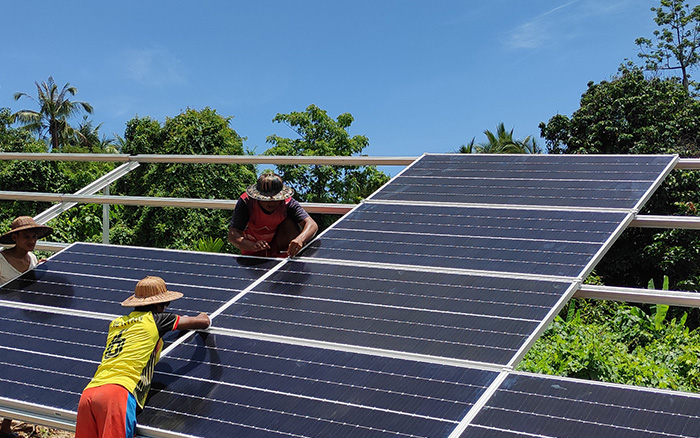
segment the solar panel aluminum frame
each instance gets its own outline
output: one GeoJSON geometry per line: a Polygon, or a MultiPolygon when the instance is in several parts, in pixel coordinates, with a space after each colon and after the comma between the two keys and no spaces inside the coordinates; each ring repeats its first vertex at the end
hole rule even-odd
{"type": "Polygon", "coordinates": [[[547,315],[530,335],[513,357],[507,365],[507,369],[514,369],[531,348],[534,344],[547,329],[560,311],[573,296],[580,286],[580,281],[576,281],[571,284],[566,293],[561,296],[556,305],[552,307],[547,315]]]}
{"type": "Polygon", "coordinates": [[[72,411],[49,407],[41,405],[9,399],[4,397],[0,397],[0,416],[28,422],[35,422],[48,427],[71,431],[75,430],[76,413],[72,411]]]}
{"type": "Polygon", "coordinates": [[[676,166],[680,159],[679,155],[675,154],[673,160],[669,163],[664,171],[660,173],[655,182],[650,187],[644,196],[642,196],[633,209],[636,215],[646,203],[653,194],[663,182],[669,174],[676,166]]]}

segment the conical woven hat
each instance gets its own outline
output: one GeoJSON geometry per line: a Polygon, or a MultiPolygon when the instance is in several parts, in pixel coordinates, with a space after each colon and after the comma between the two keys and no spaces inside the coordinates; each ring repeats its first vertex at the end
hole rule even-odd
{"type": "Polygon", "coordinates": [[[291,197],[294,193],[293,189],[284,184],[280,176],[272,173],[267,173],[260,175],[256,184],[249,186],[246,192],[251,198],[262,201],[281,201],[291,197]]]}
{"type": "Polygon", "coordinates": [[[148,276],[138,282],[135,289],[135,293],[120,304],[125,307],[135,307],[146,306],[152,304],[167,302],[175,300],[183,296],[182,292],[171,291],[167,290],[166,284],[162,278],[155,276],[148,276]]]}
{"type": "Polygon", "coordinates": [[[14,243],[11,236],[15,233],[20,231],[33,229],[37,230],[38,237],[41,238],[46,236],[52,233],[53,229],[54,228],[36,223],[32,217],[26,216],[19,216],[12,221],[10,231],[7,232],[0,236],[0,243],[5,244],[10,244],[14,243]]]}

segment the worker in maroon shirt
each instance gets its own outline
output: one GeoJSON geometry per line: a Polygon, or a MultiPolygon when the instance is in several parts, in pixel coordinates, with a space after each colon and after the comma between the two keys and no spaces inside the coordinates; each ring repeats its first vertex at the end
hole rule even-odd
{"type": "Polygon", "coordinates": [[[250,255],[272,257],[294,257],[301,249],[318,232],[318,225],[292,196],[295,191],[282,182],[281,176],[271,173],[263,173],[259,178],[256,184],[251,186],[240,196],[229,225],[228,241],[239,249],[243,255],[250,255]]]}

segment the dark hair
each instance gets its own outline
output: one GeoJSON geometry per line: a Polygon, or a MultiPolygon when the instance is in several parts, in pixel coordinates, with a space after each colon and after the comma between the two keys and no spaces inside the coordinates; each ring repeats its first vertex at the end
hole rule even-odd
{"type": "Polygon", "coordinates": [[[157,304],[149,304],[149,305],[133,307],[135,311],[148,312],[150,311],[153,312],[157,310],[157,304]]]}

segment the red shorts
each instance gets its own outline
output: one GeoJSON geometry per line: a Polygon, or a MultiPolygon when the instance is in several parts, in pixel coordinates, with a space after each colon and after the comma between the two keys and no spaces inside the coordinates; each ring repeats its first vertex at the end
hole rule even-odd
{"type": "Polygon", "coordinates": [[[76,425],[75,438],[134,438],[136,423],[136,401],[133,395],[121,385],[110,384],[84,389],[79,402],[76,425]]]}

